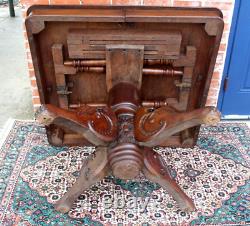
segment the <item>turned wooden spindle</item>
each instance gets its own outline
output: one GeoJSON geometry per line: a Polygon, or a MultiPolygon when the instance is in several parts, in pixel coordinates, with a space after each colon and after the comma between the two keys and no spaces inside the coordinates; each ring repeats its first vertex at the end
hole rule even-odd
{"type": "MultiPolygon", "coordinates": [[[[106,60],[75,60],[71,61],[65,61],[64,64],[66,66],[71,66],[75,68],[76,68],[76,72],[89,72],[102,73],[106,71],[106,60]]],[[[161,69],[153,68],[143,68],[142,72],[144,76],[145,75],[156,75],[175,76],[179,76],[183,75],[183,71],[174,69],[173,67],[170,67],[161,69]]],[[[164,65],[164,64],[168,65],[170,61],[158,60],[148,60],[144,62],[149,65],[160,64],[164,65]]]]}
{"type": "Polygon", "coordinates": [[[101,67],[89,66],[77,66],[76,68],[76,72],[88,72],[101,73],[105,72],[105,67],[101,67]]]}
{"type": "Polygon", "coordinates": [[[134,137],[134,116],[140,101],[139,98],[138,91],[134,85],[126,83],[120,83],[115,86],[110,90],[109,97],[109,104],[114,111],[117,116],[118,124],[118,136],[116,141],[110,145],[110,148],[108,157],[113,174],[115,176],[122,179],[133,179],[138,175],[141,170],[143,163],[143,154],[141,149],[137,146],[136,141],[134,137]]]}
{"type": "Polygon", "coordinates": [[[179,76],[183,75],[183,71],[179,70],[176,70],[172,68],[163,69],[147,68],[143,68],[143,75],[159,75],[174,76],[179,76]]]}
{"type": "MultiPolygon", "coordinates": [[[[72,67],[85,66],[89,67],[96,66],[106,66],[106,60],[67,60],[69,61],[65,61],[64,64],[66,66],[74,66],[72,67]]],[[[172,59],[144,59],[144,65],[169,65],[173,64],[174,60],[172,59]]]]}
{"type": "Polygon", "coordinates": [[[106,60],[72,60],[70,61],[65,61],[64,64],[66,66],[80,67],[84,66],[85,67],[89,67],[104,66],[106,65],[106,60]]]}

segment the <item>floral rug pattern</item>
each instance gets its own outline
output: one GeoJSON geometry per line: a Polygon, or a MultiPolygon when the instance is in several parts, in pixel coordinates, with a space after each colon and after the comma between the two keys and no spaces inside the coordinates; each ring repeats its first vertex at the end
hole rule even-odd
{"type": "Polygon", "coordinates": [[[88,190],[82,193],[68,214],[61,214],[54,209],[53,205],[66,191],[74,182],[79,174],[83,159],[94,151],[94,147],[72,148],[64,147],[60,148],[50,146],[47,141],[44,128],[31,122],[16,121],[0,151],[0,225],[146,225],[206,225],[217,224],[222,225],[237,224],[250,224],[250,169],[250,130],[245,124],[220,123],[217,127],[202,127],[196,148],[190,149],[184,149],[156,148],[157,152],[161,153],[173,176],[185,192],[194,200],[197,210],[191,213],[182,212],[171,197],[158,185],[148,181],[142,176],[132,181],[124,181],[110,176],[93,186],[88,190]]]}

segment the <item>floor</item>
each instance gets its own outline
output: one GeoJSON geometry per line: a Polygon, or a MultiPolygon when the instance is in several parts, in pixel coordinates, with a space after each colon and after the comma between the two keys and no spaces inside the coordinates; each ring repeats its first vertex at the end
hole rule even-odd
{"type": "Polygon", "coordinates": [[[16,17],[10,19],[9,14],[8,7],[0,7],[0,76],[0,131],[4,125],[6,121],[10,118],[21,119],[33,119],[33,112],[30,83],[29,81],[28,72],[24,44],[24,39],[22,29],[23,24],[22,23],[21,10],[19,7],[15,7],[16,17]]]}

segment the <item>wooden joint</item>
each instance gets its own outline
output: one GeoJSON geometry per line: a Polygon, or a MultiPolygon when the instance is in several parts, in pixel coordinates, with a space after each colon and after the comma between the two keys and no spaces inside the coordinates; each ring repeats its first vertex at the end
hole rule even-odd
{"type": "Polygon", "coordinates": [[[191,87],[191,83],[187,82],[180,82],[176,81],[175,84],[175,86],[181,89],[184,88],[190,88],[191,87]]]}
{"type": "Polygon", "coordinates": [[[26,22],[26,26],[30,28],[29,29],[32,33],[33,34],[37,34],[42,31],[45,27],[44,21],[33,18],[27,18],[26,22]]]}
{"type": "Polygon", "coordinates": [[[205,26],[205,31],[206,31],[208,35],[212,36],[216,36],[220,30],[221,31],[223,29],[224,23],[222,19],[218,18],[211,20],[206,23],[205,26]]]}
{"type": "Polygon", "coordinates": [[[68,86],[57,86],[57,94],[62,95],[68,95],[72,93],[73,92],[68,90],[68,86]]]}

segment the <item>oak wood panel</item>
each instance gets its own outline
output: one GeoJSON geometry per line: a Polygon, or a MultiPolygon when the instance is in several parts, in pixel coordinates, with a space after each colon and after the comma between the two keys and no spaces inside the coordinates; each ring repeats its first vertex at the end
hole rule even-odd
{"type": "Polygon", "coordinates": [[[69,53],[69,57],[73,59],[105,59],[106,55],[106,45],[144,45],[144,59],[173,59],[177,58],[180,53],[181,40],[181,36],[180,32],[176,32],[170,33],[166,31],[155,30],[137,29],[127,26],[125,30],[123,27],[115,29],[107,29],[97,30],[88,28],[79,30],[70,30],[67,39],[68,49],[69,53]]]}

